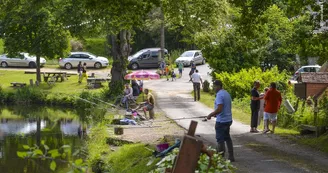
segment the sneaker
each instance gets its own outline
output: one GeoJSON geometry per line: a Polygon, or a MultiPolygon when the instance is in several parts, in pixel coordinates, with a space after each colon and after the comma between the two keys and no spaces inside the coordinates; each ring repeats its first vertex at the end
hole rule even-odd
{"type": "Polygon", "coordinates": [[[263,132],[263,134],[267,134],[265,133],[270,132],[270,129],[265,129],[263,132]]]}

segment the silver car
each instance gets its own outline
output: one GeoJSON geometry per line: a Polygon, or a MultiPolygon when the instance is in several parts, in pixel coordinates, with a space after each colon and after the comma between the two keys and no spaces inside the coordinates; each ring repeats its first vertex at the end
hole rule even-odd
{"type": "Polygon", "coordinates": [[[175,63],[178,65],[180,62],[185,66],[190,66],[192,62],[196,65],[199,64],[205,64],[205,60],[200,50],[188,50],[190,51],[185,51],[184,53],[180,55],[180,57],[176,59],[175,63]]]}
{"type": "MultiPolygon", "coordinates": [[[[36,57],[34,56],[32,56],[27,53],[21,53],[16,57],[7,57],[9,56],[5,54],[1,55],[0,56],[0,61],[1,67],[7,67],[11,66],[18,67],[26,67],[35,68],[36,66],[36,57]]],[[[40,60],[40,66],[44,66],[46,62],[46,60],[45,59],[41,57],[40,60]]]]}
{"type": "Polygon", "coordinates": [[[66,58],[62,59],[59,60],[59,63],[60,67],[67,69],[71,69],[77,67],[80,61],[83,63],[81,64],[86,63],[87,65],[87,67],[91,67],[98,68],[105,67],[109,65],[109,63],[108,59],[104,57],[100,57],[88,52],[71,52],[70,56],[66,58]]]}

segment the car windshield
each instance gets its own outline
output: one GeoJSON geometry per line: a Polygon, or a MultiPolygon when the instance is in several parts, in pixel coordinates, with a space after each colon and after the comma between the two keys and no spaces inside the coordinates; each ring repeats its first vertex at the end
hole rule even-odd
{"type": "Polygon", "coordinates": [[[97,57],[97,56],[89,52],[87,53],[91,56],[97,57]]]}
{"type": "Polygon", "coordinates": [[[147,51],[148,50],[141,50],[139,51],[133,55],[131,56],[134,58],[140,57],[139,56],[143,53],[147,51]]]}
{"type": "Polygon", "coordinates": [[[193,57],[194,53],[195,52],[185,52],[180,56],[183,57],[193,57]]]}

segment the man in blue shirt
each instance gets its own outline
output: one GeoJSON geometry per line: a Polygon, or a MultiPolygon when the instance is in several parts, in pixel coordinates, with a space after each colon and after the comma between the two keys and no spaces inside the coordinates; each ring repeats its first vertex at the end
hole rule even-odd
{"type": "Polygon", "coordinates": [[[230,94],[225,90],[223,89],[223,85],[221,81],[217,80],[215,80],[213,84],[213,88],[215,89],[216,93],[216,97],[214,105],[214,111],[207,116],[207,119],[211,119],[211,117],[216,117],[216,123],[215,127],[216,133],[216,137],[218,145],[217,151],[221,153],[223,158],[224,157],[225,149],[225,142],[227,145],[229,155],[228,159],[232,162],[234,162],[235,161],[233,153],[233,144],[230,135],[230,127],[232,123],[232,113],[231,109],[232,103],[230,94]]]}

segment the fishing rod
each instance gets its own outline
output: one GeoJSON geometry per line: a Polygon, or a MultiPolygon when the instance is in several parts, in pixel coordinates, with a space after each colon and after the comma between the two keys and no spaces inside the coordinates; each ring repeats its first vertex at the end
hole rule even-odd
{"type": "Polygon", "coordinates": [[[206,118],[208,117],[206,116],[198,116],[196,117],[184,117],[171,119],[165,120],[161,120],[149,121],[152,122],[162,122],[174,120],[183,120],[192,119],[203,118],[202,122],[203,121],[206,121],[204,120],[208,121],[207,120],[206,118]]]}

